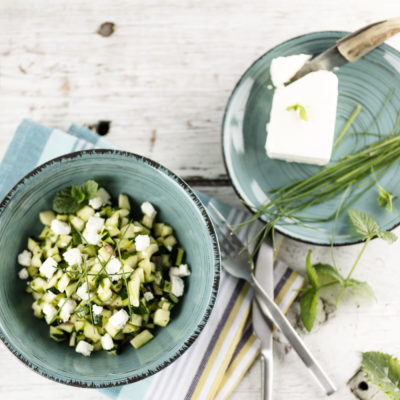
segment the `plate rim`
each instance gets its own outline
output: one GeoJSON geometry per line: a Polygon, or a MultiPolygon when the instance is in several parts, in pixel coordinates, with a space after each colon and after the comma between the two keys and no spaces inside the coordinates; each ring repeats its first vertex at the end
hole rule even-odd
{"type": "MultiPolygon", "coordinates": [[[[314,31],[298,35],[278,43],[262,54],[255,60],[251,64],[242,74],[234,86],[228,98],[224,111],[221,127],[221,148],[223,161],[226,172],[232,187],[239,198],[247,209],[253,214],[255,213],[250,206],[246,202],[232,178],[233,173],[228,166],[225,144],[225,136],[227,114],[234,95],[247,74],[259,61],[278,47],[295,40],[303,38],[308,36],[329,33],[338,35],[338,39],[350,33],[349,31],[331,30],[325,30],[323,31],[314,31]]],[[[280,227],[274,227],[274,230],[283,236],[302,243],[306,244],[322,246],[326,247],[331,246],[337,247],[344,246],[348,246],[363,243],[363,239],[357,239],[345,241],[338,243],[333,242],[331,243],[322,243],[297,237],[286,232],[281,231],[280,227]]],[[[384,48],[396,54],[400,58],[400,51],[396,49],[392,46],[386,43],[382,43],[378,48],[384,48]]],[[[386,230],[391,231],[400,225],[400,218],[399,221],[386,230]]],[[[258,217],[258,220],[265,224],[265,221],[258,217]]]]}

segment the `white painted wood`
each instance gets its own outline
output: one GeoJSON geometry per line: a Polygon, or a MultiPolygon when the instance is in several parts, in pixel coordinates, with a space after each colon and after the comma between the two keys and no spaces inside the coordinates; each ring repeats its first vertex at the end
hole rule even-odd
{"type": "MultiPolygon", "coordinates": [[[[97,1],[66,0],[2,0],[0,7],[0,158],[4,153],[21,118],[30,118],[57,128],[66,129],[70,123],[89,124],[102,120],[112,120],[111,130],[107,138],[121,148],[146,155],[164,164],[185,177],[197,176],[215,179],[225,175],[220,148],[220,128],[225,104],[235,83],[250,64],[273,45],[297,35],[317,30],[354,30],[368,23],[400,15],[399,0],[388,0],[384,2],[349,0],[326,1],[302,0],[271,1],[211,0],[147,0],[143,2],[129,0],[97,1]],[[107,39],[96,34],[99,24],[109,20],[116,24],[115,33],[107,39]]],[[[400,277],[398,262],[400,242],[390,246],[375,240],[367,250],[356,273],[357,278],[368,280],[376,290],[377,304],[346,298],[330,320],[305,337],[307,343],[338,385],[340,391],[330,398],[337,400],[347,400],[353,398],[345,384],[357,370],[360,362],[359,351],[381,350],[400,355],[398,333],[400,326],[398,284],[400,277]]],[[[42,378],[25,367],[0,343],[0,398],[9,400],[100,399],[106,398],[93,390],[83,390],[57,384],[42,378]]],[[[322,393],[292,351],[281,359],[276,356],[274,400],[306,400],[323,398],[322,393]]],[[[257,362],[244,378],[230,398],[252,400],[260,397],[260,372],[257,362]]],[[[303,263],[309,246],[287,240],[282,249],[281,256],[295,268],[304,272],[303,263]]],[[[339,267],[347,271],[358,250],[357,246],[339,248],[335,251],[339,267]]],[[[232,190],[227,188],[202,188],[207,192],[231,203],[236,203],[232,190]]],[[[330,261],[328,248],[314,248],[313,259],[330,261]]],[[[400,50],[400,36],[389,41],[400,50]]]]}

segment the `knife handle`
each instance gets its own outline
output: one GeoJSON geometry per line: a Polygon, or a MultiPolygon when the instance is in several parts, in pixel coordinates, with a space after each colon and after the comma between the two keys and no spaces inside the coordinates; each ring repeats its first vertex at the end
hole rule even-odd
{"type": "Polygon", "coordinates": [[[371,24],[345,36],[337,41],[337,47],[342,56],[346,58],[348,61],[352,62],[360,58],[389,38],[400,32],[400,17],[393,18],[371,24]]]}
{"type": "Polygon", "coordinates": [[[262,384],[262,400],[272,400],[273,373],[272,360],[272,350],[261,349],[261,362],[262,384]]]}

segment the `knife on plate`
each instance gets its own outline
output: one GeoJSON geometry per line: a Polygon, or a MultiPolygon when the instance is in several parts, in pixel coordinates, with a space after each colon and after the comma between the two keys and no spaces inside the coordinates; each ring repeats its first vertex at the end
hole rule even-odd
{"type": "MultiPolygon", "coordinates": [[[[262,400],[272,400],[273,372],[273,340],[272,333],[273,325],[269,319],[264,316],[257,302],[254,297],[252,305],[252,320],[254,333],[259,339],[261,343],[261,358],[262,380],[262,400]]],[[[265,243],[263,243],[259,250],[256,263],[255,274],[258,281],[262,286],[270,298],[274,298],[273,265],[273,248],[265,243]],[[256,268],[259,264],[260,268],[256,268]]]]}
{"type": "Polygon", "coordinates": [[[352,62],[357,60],[375,48],[389,38],[400,32],[400,17],[396,17],[371,24],[345,36],[337,41],[335,45],[304,64],[302,68],[292,77],[289,83],[294,82],[308,73],[320,70],[331,70],[340,67],[348,62],[352,62]]]}

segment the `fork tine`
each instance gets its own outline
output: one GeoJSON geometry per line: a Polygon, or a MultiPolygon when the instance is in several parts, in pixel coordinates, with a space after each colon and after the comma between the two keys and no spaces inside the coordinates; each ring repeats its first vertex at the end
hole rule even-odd
{"type": "Polygon", "coordinates": [[[228,254],[233,251],[234,251],[238,250],[233,246],[232,239],[226,235],[226,234],[221,227],[219,223],[214,216],[210,213],[209,212],[210,217],[214,224],[217,230],[223,238],[225,240],[220,240],[220,245],[223,251],[227,254],[228,254]],[[228,245],[229,247],[231,249],[228,249],[228,245]]]}
{"type": "Polygon", "coordinates": [[[244,246],[243,242],[239,239],[237,235],[233,233],[233,229],[232,227],[225,218],[210,201],[209,206],[218,217],[220,221],[224,224],[227,229],[229,230],[231,239],[230,238],[230,242],[235,242],[235,246],[240,249],[244,247],[244,246]]]}

